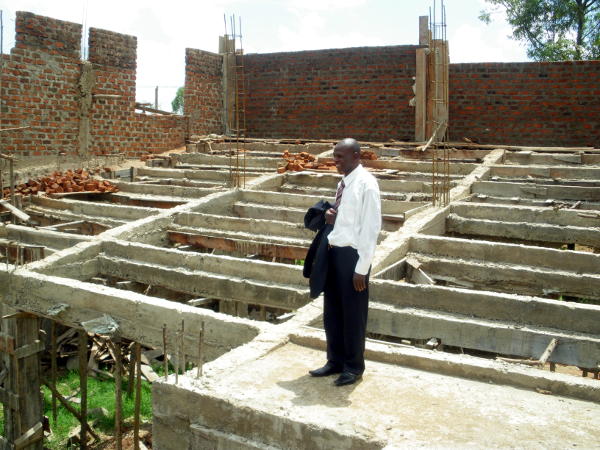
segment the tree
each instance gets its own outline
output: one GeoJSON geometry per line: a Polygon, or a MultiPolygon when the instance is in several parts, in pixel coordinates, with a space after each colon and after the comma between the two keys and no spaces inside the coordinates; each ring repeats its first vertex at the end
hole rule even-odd
{"type": "Polygon", "coordinates": [[[175,113],[183,114],[184,102],[184,87],[181,87],[177,89],[177,90],[175,98],[173,99],[171,104],[172,106],[172,111],[175,113]]]}
{"type": "Polygon", "coordinates": [[[505,9],[508,23],[513,27],[513,38],[527,43],[527,55],[537,61],[581,60],[586,59],[600,59],[600,0],[485,0],[492,6],[491,10],[481,11],[480,20],[490,24],[492,14],[505,9]]]}

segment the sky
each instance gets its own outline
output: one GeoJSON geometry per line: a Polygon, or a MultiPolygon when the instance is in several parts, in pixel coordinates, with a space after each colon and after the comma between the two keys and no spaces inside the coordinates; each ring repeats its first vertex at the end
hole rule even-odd
{"type": "MultiPolygon", "coordinates": [[[[137,101],[154,103],[154,88],[159,85],[159,108],[171,111],[170,104],[178,87],[184,84],[185,48],[195,48],[214,52],[218,52],[218,36],[225,33],[225,14],[230,29],[230,17],[235,14],[237,28],[241,17],[244,53],[261,53],[364,46],[399,45],[418,44],[418,16],[427,15],[435,0],[194,0],[26,0],[0,0],[0,8],[3,12],[3,51],[7,54],[14,45],[15,11],[25,11],[82,24],[85,28],[94,27],[136,36],[138,44],[137,69],[137,101]]],[[[528,61],[524,45],[510,38],[511,31],[501,11],[493,16],[492,24],[487,25],[478,19],[480,11],[487,6],[484,0],[445,0],[446,18],[451,63],[528,61]]]]}

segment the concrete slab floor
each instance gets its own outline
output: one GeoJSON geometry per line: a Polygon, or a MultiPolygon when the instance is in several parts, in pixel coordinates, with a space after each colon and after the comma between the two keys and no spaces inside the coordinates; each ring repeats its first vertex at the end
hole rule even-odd
{"type": "MultiPolygon", "coordinates": [[[[567,398],[557,397],[511,387],[446,376],[393,365],[368,361],[363,379],[356,385],[339,388],[332,385],[334,377],[312,378],[306,372],[323,364],[324,352],[292,344],[288,344],[261,358],[242,365],[210,386],[211,396],[221,397],[262,412],[281,415],[290,420],[313,425],[319,429],[329,429],[373,443],[373,448],[388,446],[395,448],[418,447],[578,447],[591,448],[600,446],[600,429],[591,418],[600,415],[600,405],[567,398]]],[[[337,448],[335,442],[330,442],[328,448],[337,448]]]]}

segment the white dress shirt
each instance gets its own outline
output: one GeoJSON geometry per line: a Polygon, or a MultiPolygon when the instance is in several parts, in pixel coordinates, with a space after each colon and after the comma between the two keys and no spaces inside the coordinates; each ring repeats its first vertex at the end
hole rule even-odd
{"type": "Polygon", "coordinates": [[[368,273],[374,254],[381,225],[381,206],[379,188],[376,178],[360,164],[348,175],[343,177],[344,187],[333,230],[328,236],[329,245],[341,247],[350,246],[357,250],[359,258],[355,268],[356,273],[364,275],[368,273]]]}

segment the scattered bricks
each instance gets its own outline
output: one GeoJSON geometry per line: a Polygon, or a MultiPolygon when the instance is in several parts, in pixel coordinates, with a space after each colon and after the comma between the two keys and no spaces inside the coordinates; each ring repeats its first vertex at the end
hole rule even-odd
{"type": "MultiPolygon", "coordinates": [[[[48,194],[55,194],[75,192],[104,192],[108,193],[118,191],[118,188],[106,180],[96,180],[91,177],[88,171],[82,169],[78,169],[74,171],[68,169],[65,173],[56,171],[49,175],[36,180],[30,179],[26,183],[16,186],[15,192],[24,195],[35,195],[41,192],[48,194]]],[[[10,198],[10,189],[4,189],[3,194],[3,198],[10,198]]]]}
{"type": "Polygon", "coordinates": [[[375,152],[368,150],[361,150],[360,154],[360,158],[362,159],[369,160],[376,160],[377,158],[377,156],[375,152]]]}
{"type": "MultiPolygon", "coordinates": [[[[337,171],[337,169],[334,162],[317,162],[315,156],[306,152],[302,152],[295,154],[290,153],[288,150],[285,150],[282,155],[287,164],[277,169],[277,173],[283,173],[287,171],[302,171],[307,169],[314,170],[337,171]]],[[[361,150],[360,159],[366,159],[373,160],[377,159],[377,155],[373,151],[365,150],[361,150]]]]}

